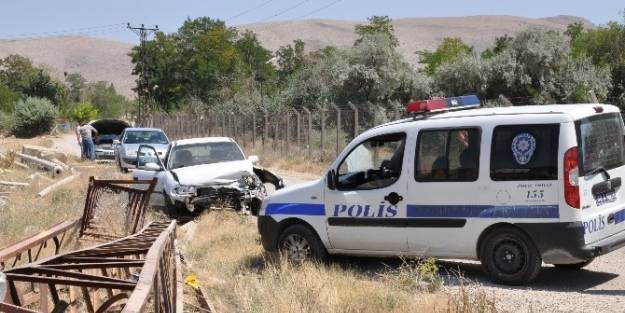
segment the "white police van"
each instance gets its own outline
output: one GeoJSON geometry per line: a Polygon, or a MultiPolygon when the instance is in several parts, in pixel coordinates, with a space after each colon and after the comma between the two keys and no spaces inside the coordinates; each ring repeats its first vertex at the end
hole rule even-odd
{"type": "Polygon", "coordinates": [[[624,125],[618,108],[612,105],[592,104],[525,106],[494,108],[479,108],[479,101],[474,95],[449,99],[418,101],[407,106],[415,117],[382,125],[366,131],[351,142],[332,164],[326,176],[316,181],[278,191],[264,201],[257,221],[264,248],[270,251],[282,250],[293,260],[322,259],[328,254],[395,256],[430,256],[440,258],[480,259],[487,274],[495,281],[508,284],[526,284],[536,277],[543,262],[564,268],[580,269],[595,258],[625,245],[625,191],[621,186],[621,179],[625,174],[624,125]]]}

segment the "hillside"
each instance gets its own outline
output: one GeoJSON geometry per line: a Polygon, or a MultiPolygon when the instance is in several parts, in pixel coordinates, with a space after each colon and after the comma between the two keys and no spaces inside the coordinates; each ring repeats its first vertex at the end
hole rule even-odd
{"type": "MultiPolygon", "coordinates": [[[[0,57],[15,53],[30,57],[36,64],[43,64],[50,68],[58,77],[62,77],[63,72],[80,72],[90,81],[104,80],[113,82],[119,92],[129,97],[134,97],[132,90],[135,78],[130,74],[132,67],[128,53],[133,45],[106,39],[74,36],[34,39],[10,40],[0,40],[0,57]]],[[[489,15],[485,16],[452,17],[444,18],[403,18],[394,21],[395,32],[400,42],[399,49],[411,63],[416,64],[418,60],[414,52],[418,50],[433,49],[443,38],[453,36],[460,37],[479,51],[488,47],[496,37],[506,34],[513,34],[517,31],[530,27],[563,30],[572,22],[581,21],[590,26],[590,22],[582,18],[567,16],[560,16],[535,19],[521,17],[489,15]]],[[[272,51],[299,38],[306,42],[308,51],[330,45],[345,47],[351,45],[355,38],[353,31],[355,25],[363,22],[335,20],[298,20],[296,21],[281,21],[237,26],[241,29],[248,29],[256,32],[265,46],[272,51]]]]}

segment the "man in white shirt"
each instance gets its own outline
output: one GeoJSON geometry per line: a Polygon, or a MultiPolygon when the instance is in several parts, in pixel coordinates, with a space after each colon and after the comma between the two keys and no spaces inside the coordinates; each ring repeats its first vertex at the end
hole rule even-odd
{"type": "Polygon", "coordinates": [[[80,126],[77,127],[76,131],[77,139],[79,144],[82,148],[83,154],[85,156],[91,160],[95,160],[96,155],[95,154],[95,147],[92,136],[93,133],[97,134],[98,133],[96,129],[90,125],[85,123],[86,122],[81,122],[80,126]]]}

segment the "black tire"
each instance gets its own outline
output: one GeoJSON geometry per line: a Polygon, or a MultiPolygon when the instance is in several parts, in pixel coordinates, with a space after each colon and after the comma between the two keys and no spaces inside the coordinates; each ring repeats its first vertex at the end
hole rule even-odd
{"type": "Polygon", "coordinates": [[[570,264],[553,264],[556,268],[564,270],[580,270],[590,264],[595,259],[593,258],[590,259],[582,262],[570,264]]]}
{"type": "Polygon", "coordinates": [[[532,240],[525,233],[514,227],[501,227],[489,233],[484,239],[480,248],[480,260],[485,271],[494,282],[510,285],[525,285],[532,281],[538,274],[541,268],[542,259],[532,240]]]}
{"type": "Polygon", "coordinates": [[[122,173],[128,173],[128,169],[123,167],[122,166],[120,158],[119,160],[118,158],[117,163],[119,168],[122,173]]]}
{"type": "Polygon", "coordinates": [[[294,262],[315,261],[321,262],[326,260],[327,256],[327,252],[323,244],[313,229],[306,225],[302,224],[296,224],[287,227],[279,236],[278,245],[278,250],[286,255],[289,260],[294,262]]]}
{"type": "Polygon", "coordinates": [[[182,215],[186,210],[186,208],[181,208],[179,205],[178,207],[164,191],[163,194],[165,205],[165,212],[168,217],[172,219],[176,219],[182,215]]]}

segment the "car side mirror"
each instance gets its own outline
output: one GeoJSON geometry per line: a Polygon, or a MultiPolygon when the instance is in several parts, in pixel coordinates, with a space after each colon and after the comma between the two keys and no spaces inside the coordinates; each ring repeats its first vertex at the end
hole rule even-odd
{"type": "Polygon", "coordinates": [[[328,172],[326,176],[326,182],[328,189],[333,190],[335,190],[336,189],[337,181],[336,173],[334,169],[333,169],[329,171],[328,172]]]}
{"type": "Polygon", "coordinates": [[[256,155],[250,155],[248,158],[249,161],[253,164],[258,163],[259,161],[259,157],[256,155]]]}
{"type": "Polygon", "coordinates": [[[159,164],[152,162],[148,162],[150,163],[146,163],[141,169],[142,169],[150,171],[159,171],[163,169],[158,165],[159,164]]]}
{"type": "Polygon", "coordinates": [[[120,140],[116,139],[113,140],[113,145],[120,145],[120,140]]]}

